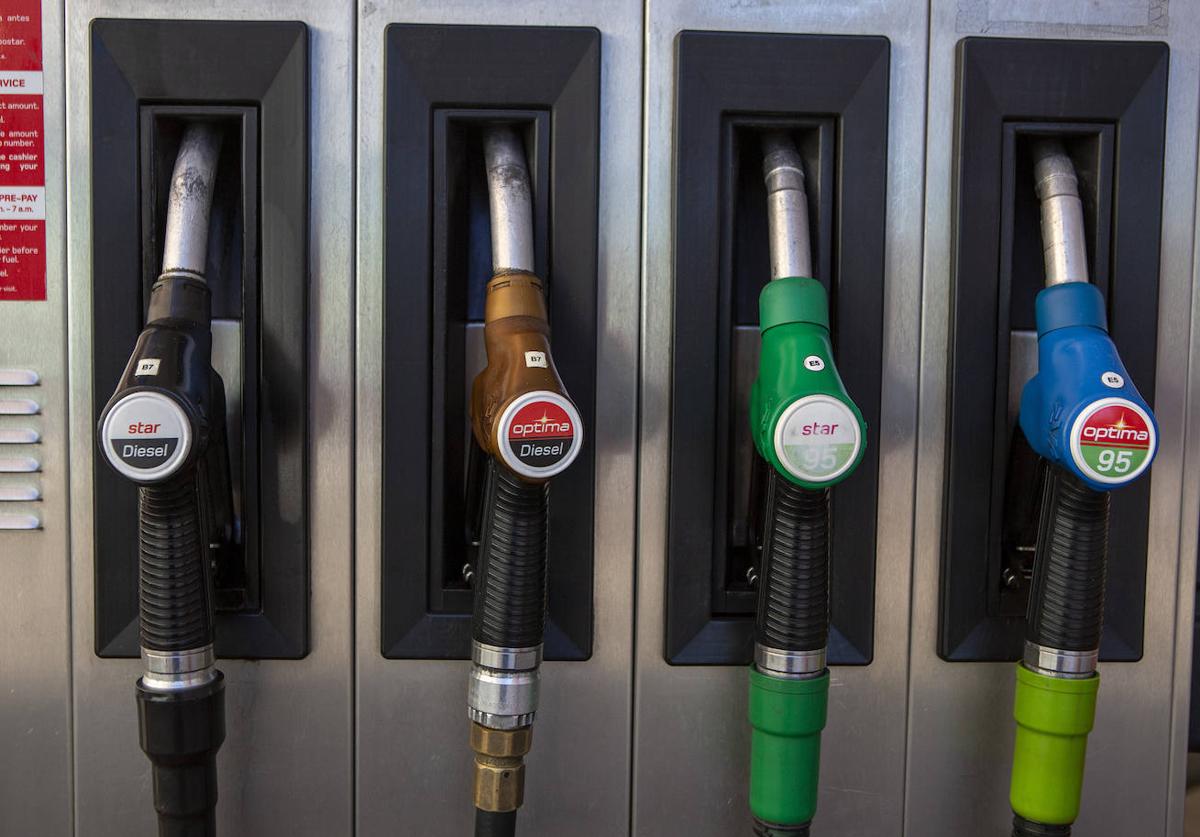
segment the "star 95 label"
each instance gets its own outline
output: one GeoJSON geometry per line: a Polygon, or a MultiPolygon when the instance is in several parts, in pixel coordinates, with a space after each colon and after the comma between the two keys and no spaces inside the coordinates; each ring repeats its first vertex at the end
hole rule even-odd
{"type": "Polygon", "coordinates": [[[783,413],[776,425],[774,440],[776,456],[788,472],[800,480],[813,483],[828,482],[842,475],[856,461],[862,442],[859,423],[851,410],[842,402],[827,395],[810,395],[793,402],[783,413]]]}
{"type": "Polygon", "coordinates": [[[1089,479],[1106,484],[1123,484],[1139,476],[1149,465],[1153,458],[1157,442],[1154,426],[1150,417],[1140,406],[1121,398],[1106,398],[1093,403],[1083,410],[1073,424],[1071,434],[1071,453],[1074,462],[1089,479]]]}

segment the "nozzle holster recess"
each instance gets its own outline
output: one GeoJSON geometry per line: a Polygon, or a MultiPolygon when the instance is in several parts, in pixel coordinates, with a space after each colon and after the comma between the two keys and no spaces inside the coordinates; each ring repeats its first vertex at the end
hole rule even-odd
{"type": "Polygon", "coordinates": [[[1017,725],[1010,796],[1012,811],[1026,820],[1047,825],[1068,825],[1074,822],[1079,813],[1088,735],[1093,727],[1099,682],[1099,674],[1083,679],[1059,678],[1037,673],[1018,663],[1014,715],[1017,725]]]}
{"type": "Polygon", "coordinates": [[[750,674],[749,717],[752,726],[750,800],[752,814],[764,826],[796,827],[811,822],[816,810],[820,757],[820,737],[826,722],[830,676],[827,670],[819,677],[804,679],[787,679],[768,676],[751,667],[750,674]]]}
{"type": "Polygon", "coordinates": [[[217,800],[216,755],[225,737],[224,686],[223,675],[218,671],[214,680],[204,686],[171,692],[146,689],[139,680],[137,687],[140,746],[152,762],[155,809],[159,814],[159,837],[211,837],[215,832],[215,808],[217,800]]]}
{"type": "Polygon", "coordinates": [[[491,456],[503,461],[498,433],[497,420],[512,401],[529,392],[548,391],[570,399],[554,364],[550,346],[550,332],[542,281],[531,273],[511,272],[497,275],[488,283],[485,307],[485,344],[488,365],[475,378],[472,388],[471,411],[473,433],[480,447],[491,456]],[[529,357],[539,357],[541,362],[531,362],[529,357]]]}

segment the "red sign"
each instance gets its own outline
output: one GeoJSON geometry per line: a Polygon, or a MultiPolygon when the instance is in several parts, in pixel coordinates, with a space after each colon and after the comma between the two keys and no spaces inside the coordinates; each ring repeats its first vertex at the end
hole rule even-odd
{"type": "Polygon", "coordinates": [[[0,0],[0,301],[27,300],[45,300],[46,294],[45,221],[46,217],[45,194],[41,0],[0,0]]]}
{"type": "Polygon", "coordinates": [[[1138,412],[1123,405],[1111,405],[1096,411],[1090,415],[1084,423],[1081,432],[1080,444],[1084,446],[1142,449],[1150,448],[1151,435],[1146,423],[1138,412]]]}

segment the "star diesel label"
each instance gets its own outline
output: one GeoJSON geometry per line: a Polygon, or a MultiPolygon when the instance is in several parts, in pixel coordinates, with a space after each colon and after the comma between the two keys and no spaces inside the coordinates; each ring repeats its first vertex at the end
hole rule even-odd
{"type": "Polygon", "coordinates": [[[1075,420],[1071,434],[1071,454],[1076,465],[1093,481],[1108,484],[1121,484],[1133,480],[1148,467],[1153,458],[1157,442],[1153,424],[1149,416],[1137,405],[1122,398],[1109,398],[1097,401],[1087,407],[1075,420]]]}
{"type": "Polygon", "coordinates": [[[561,472],[574,460],[581,446],[582,428],[578,412],[569,400],[553,392],[535,392],[519,397],[506,409],[499,422],[500,446],[504,462],[517,473],[529,477],[544,478],[561,472]]]}
{"type": "Polygon", "coordinates": [[[40,301],[46,299],[46,209],[41,10],[41,0],[1,0],[0,5],[0,301],[40,301]]]}
{"type": "Polygon", "coordinates": [[[777,423],[774,438],[776,456],[789,473],[804,482],[818,483],[830,481],[842,475],[856,460],[862,442],[859,424],[851,410],[841,401],[825,395],[810,395],[793,402],[784,412],[777,423]]]}
{"type": "Polygon", "coordinates": [[[168,396],[147,392],[140,392],[125,397],[115,405],[105,418],[102,430],[104,453],[115,470],[129,478],[141,482],[157,482],[173,474],[187,457],[191,442],[191,426],[179,405],[168,396]]]}

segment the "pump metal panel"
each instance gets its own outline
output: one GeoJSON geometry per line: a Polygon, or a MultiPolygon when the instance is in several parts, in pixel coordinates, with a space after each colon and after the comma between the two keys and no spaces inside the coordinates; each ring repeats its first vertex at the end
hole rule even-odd
{"type": "Polygon", "coordinates": [[[1165,41],[1171,49],[1168,86],[1155,411],[1162,430],[1159,455],[1152,469],[1144,653],[1139,663],[1101,663],[1102,686],[1095,731],[1090,735],[1079,834],[1176,835],[1182,831],[1196,534],[1195,387],[1188,370],[1197,311],[1192,290],[1196,176],[1198,75],[1194,49],[1200,34],[1200,6],[1167,2],[1041,4],[962,1],[931,4],[924,265],[920,327],[920,421],[918,425],[911,652],[904,817],[906,834],[946,837],[987,829],[998,834],[1011,822],[1008,794],[1014,725],[1012,719],[1013,663],[946,663],[937,654],[947,388],[948,325],[952,269],[952,153],[956,106],[955,49],[960,38],[976,35],[1165,41]],[[1192,444],[1185,453],[1185,427],[1192,444]]]}
{"type": "MultiPolygon", "coordinates": [[[[0,301],[0,402],[31,401],[38,406],[34,415],[11,414],[0,406],[0,439],[27,439],[36,432],[37,443],[0,442],[0,459],[29,458],[38,464],[35,472],[12,472],[0,467],[0,677],[4,683],[0,725],[0,748],[6,755],[0,770],[0,834],[69,835],[72,829],[71,612],[70,520],[68,426],[66,233],[66,185],[64,159],[64,105],[63,10],[60,3],[45,2],[42,9],[43,115],[46,220],[45,225],[46,301],[0,301]],[[40,528],[29,530],[7,528],[32,515],[40,528]],[[37,384],[29,385],[29,372],[36,373],[37,384]]],[[[124,708],[131,709],[132,680],[124,708]]],[[[136,739],[124,742],[136,750],[136,739]]]]}
{"type": "MultiPolygon", "coordinates": [[[[353,280],[352,243],[354,7],[315,0],[244,2],[218,0],[200,9],[143,0],[82,0],[67,5],[67,147],[69,296],[66,309],[69,349],[71,495],[71,657],[76,835],[148,834],[155,829],[149,763],[138,747],[133,685],[141,669],[139,661],[95,657],[92,532],[92,516],[93,400],[108,397],[91,386],[92,164],[89,111],[105,103],[90,101],[89,26],[96,17],[301,20],[309,26],[310,179],[309,376],[309,478],[306,486],[311,520],[311,652],[301,660],[218,661],[227,678],[227,737],[218,757],[220,799],[217,822],[222,833],[266,835],[349,834],[352,827],[352,518],[353,280]]],[[[26,807],[57,815],[63,804],[26,807]]],[[[13,833],[66,834],[40,827],[13,833]]],[[[62,134],[47,125],[50,142],[62,134]]]]}
{"type": "Polygon", "coordinates": [[[919,307],[927,9],[921,3],[788,2],[761,4],[652,0],[648,2],[645,131],[645,213],[638,550],[636,671],[632,834],[685,834],[709,837],[752,834],[748,796],[749,726],[746,717],[747,674],[745,667],[668,666],[663,657],[670,414],[671,316],[674,283],[686,283],[687,277],[673,274],[673,134],[676,39],[681,30],[883,35],[891,42],[885,263],[884,356],[881,432],[874,659],[867,667],[833,667],[829,722],[823,736],[820,797],[814,832],[843,835],[899,835],[902,819],[909,590],[919,307]]]}
{"type": "MultiPolygon", "coordinates": [[[[469,834],[472,815],[466,698],[468,661],[386,660],[380,652],[381,489],[383,321],[383,241],[384,32],[391,23],[597,27],[600,31],[601,66],[596,427],[587,431],[596,454],[594,649],[589,661],[544,663],[533,749],[527,759],[526,801],[517,818],[521,834],[610,837],[628,830],[632,670],[636,395],[639,263],[642,6],[633,0],[602,4],[570,0],[558,3],[489,1],[435,5],[407,0],[375,0],[361,3],[358,34],[358,243],[356,445],[356,555],[355,626],[357,739],[356,768],[357,833],[363,837],[409,833],[433,836],[469,834]]],[[[554,559],[551,555],[550,583],[554,584],[554,559]]]]}

